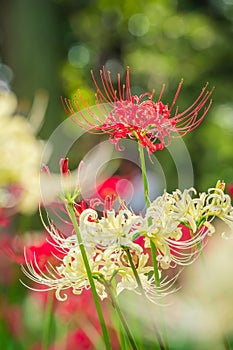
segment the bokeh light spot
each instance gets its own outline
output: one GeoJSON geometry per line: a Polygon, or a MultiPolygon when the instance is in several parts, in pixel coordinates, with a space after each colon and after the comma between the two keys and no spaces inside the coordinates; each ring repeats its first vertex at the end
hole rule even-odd
{"type": "Polygon", "coordinates": [[[222,104],[224,105],[220,105],[214,108],[213,113],[213,119],[216,124],[222,128],[223,128],[231,132],[233,132],[233,125],[232,121],[233,113],[233,105],[231,104],[222,104]]]}
{"type": "Polygon", "coordinates": [[[131,16],[128,22],[128,29],[131,34],[135,36],[140,37],[146,34],[149,30],[150,24],[149,20],[147,16],[141,13],[137,13],[139,14],[133,14],[135,15],[131,16]]]}
{"type": "Polygon", "coordinates": [[[90,57],[90,55],[89,51],[87,47],[83,45],[75,45],[71,47],[68,53],[68,60],[71,65],[75,67],[81,68],[87,65],[89,61],[90,57]]]}
{"type": "Polygon", "coordinates": [[[164,23],[164,31],[167,37],[174,39],[178,38],[184,34],[185,30],[185,24],[183,18],[179,16],[170,16],[164,23]]]}

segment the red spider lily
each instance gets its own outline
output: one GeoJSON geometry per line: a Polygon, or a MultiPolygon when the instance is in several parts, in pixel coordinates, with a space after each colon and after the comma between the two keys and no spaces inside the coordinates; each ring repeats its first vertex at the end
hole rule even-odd
{"type": "Polygon", "coordinates": [[[67,114],[72,117],[79,126],[88,130],[93,129],[93,133],[98,132],[106,133],[110,135],[110,141],[115,145],[118,150],[122,149],[118,144],[120,139],[128,137],[138,141],[151,153],[160,150],[169,145],[173,135],[178,133],[180,137],[195,129],[201,123],[212,104],[212,100],[209,100],[213,90],[207,91],[207,83],[195,101],[184,111],[180,113],[175,105],[183,83],[183,79],[180,82],[170,107],[161,101],[165,87],[163,86],[156,102],[153,101],[154,91],[151,93],[147,92],[138,96],[131,94],[130,81],[130,71],[127,67],[126,76],[126,83],[122,85],[119,73],[118,76],[118,90],[114,89],[111,78],[110,73],[103,68],[100,73],[102,88],[99,87],[92,72],[92,77],[97,90],[96,97],[96,101],[98,108],[97,114],[86,104],[79,91],[79,96],[72,101],[66,98],[62,100],[64,108],[67,114]],[[87,113],[82,112],[82,108],[87,108],[87,113]],[[171,114],[175,107],[175,113],[171,114]]]}

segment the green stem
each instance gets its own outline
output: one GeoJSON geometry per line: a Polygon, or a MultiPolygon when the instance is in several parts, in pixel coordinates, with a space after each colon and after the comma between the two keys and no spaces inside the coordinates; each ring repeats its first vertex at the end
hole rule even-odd
{"type": "Polygon", "coordinates": [[[53,294],[50,292],[49,291],[46,305],[44,320],[44,326],[42,340],[42,350],[46,350],[49,348],[49,344],[50,338],[51,329],[53,310],[53,294]]]}
{"type": "MultiPolygon", "coordinates": [[[[143,146],[138,141],[138,147],[141,166],[143,184],[144,188],[144,196],[146,204],[146,205],[147,210],[150,205],[149,192],[148,188],[149,188],[148,184],[145,161],[144,152],[143,146]]],[[[159,293],[160,291],[160,286],[161,286],[160,282],[158,266],[157,259],[156,247],[153,241],[151,240],[150,239],[151,255],[152,253],[153,268],[154,272],[155,284],[158,290],[159,293]]],[[[163,340],[163,342],[161,338],[159,332],[157,332],[157,336],[160,347],[162,349],[169,350],[168,345],[165,327],[163,317],[162,318],[163,340]]],[[[151,225],[151,221],[152,220],[148,219],[148,224],[151,225]]]]}
{"type": "Polygon", "coordinates": [[[120,330],[120,338],[121,346],[121,350],[127,350],[126,345],[125,336],[123,331],[121,327],[120,330]]]}
{"type": "MultiPolygon", "coordinates": [[[[115,312],[115,309],[113,309],[112,312],[112,316],[114,324],[114,326],[118,334],[118,337],[120,345],[120,349],[123,350],[127,350],[128,348],[128,339],[126,339],[126,336],[122,325],[118,317],[115,312]]],[[[115,290],[116,286],[116,282],[115,278],[114,278],[116,274],[113,274],[113,275],[109,281],[108,283],[111,284],[113,289],[115,290]]],[[[106,282],[104,280],[104,286],[106,282]]]]}
{"type": "Polygon", "coordinates": [[[150,243],[152,258],[154,270],[154,275],[156,287],[158,288],[158,292],[159,291],[161,284],[160,286],[160,282],[159,273],[157,260],[156,247],[153,241],[151,240],[150,239],[150,243]]]}
{"type": "Polygon", "coordinates": [[[231,346],[226,336],[223,336],[223,343],[226,350],[231,350],[231,346]]]}
{"type": "Polygon", "coordinates": [[[109,337],[106,325],[104,319],[98,296],[95,285],[91,270],[86,252],[85,248],[83,244],[81,235],[79,229],[75,214],[72,203],[68,203],[68,209],[70,216],[72,222],[76,233],[79,245],[80,250],[84,263],[89,281],[94,301],[97,312],[99,319],[105,344],[107,350],[111,350],[111,346],[109,337]]]}
{"type": "MultiPolygon", "coordinates": [[[[144,290],[139,276],[137,272],[137,270],[133,262],[132,257],[129,251],[129,249],[125,249],[129,262],[134,274],[136,280],[140,291],[145,298],[146,302],[147,300],[146,295],[144,290]]],[[[156,326],[154,326],[156,335],[157,337],[158,343],[161,350],[166,350],[166,346],[165,346],[158,330],[156,326]]]]}
{"type": "Polygon", "coordinates": [[[127,257],[131,267],[136,280],[139,288],[141,292],[143,292],[144,295],[144,292],[141,282],[140,278],[137,272],[137,270],[133,262],[132,257],[130,253],[128,248],[125,248],[125,251],[127,255],[127,257]]]}
{"type": "Polygon", "coordinates": [[[114,308],[117,312],[122,325],[125,332],[127,336],[133,350],[138,350],[137,346],[135,342],[128,326],[127,322],[124,317],[124,316],[121,311],[120,307],[116,298],[115,297],[114,291],[112,289],[112,285],[107,282],[105,282],[105,284],[107,288],[114,308]]]}
{"type": "MultiPolygon", "coordinates": [[[[145,161],[144,152],[143,146],[138,142],[138,146],[140,159],[141,164],[142,176],[144,188],[144,194],[147,210],[150,205],[150,203],[148,191],[148,183],[147,178],[145,161]]],[[[154,274],[156,286],[158,288],[160,288],[160,283],[158,267],[156,256],[156,248],[154,242],[150,240],[151,249],[153,265],[154,269],[154,274]]],[[[150,225],[150,222],[147,223],[150,225]]]]}
{"type": "MultiPolygon", "coordinates": [[[[120,344],[120,349],[123,350],[127,350],[128,348],[128,340],[126,345],[126,343],[125,332],[123,328],[122,324],[118,317],[115,317],[115,318],[116,321],[114,321],[118,323],[115,326],[115,328],[118,333],[118,337],[120,344]],[[116,320],[116,318],[117,318],[119,319],[116,320]]],[[[115,309],[112,310],[115,312],[115,309]]]]}
{"type": "Polygon", "coordinates": [[[144,188],[144,196],[146,204],[146,207],[147,209],[150,205],[149,192],[148,186],[148,182],[146,172],[146,167],[145,163],[144,150],[142,145],[138,141],[138,147],[140,159],[142,175],[143,184],[144,188]]]}

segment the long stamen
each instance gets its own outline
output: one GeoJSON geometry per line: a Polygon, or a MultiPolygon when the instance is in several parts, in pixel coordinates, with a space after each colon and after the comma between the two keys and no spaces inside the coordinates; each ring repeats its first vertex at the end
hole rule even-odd
{"type": "Polygon", "coordinates": [[[104,91],[107,97],[107,101],[112,102],[115,102],[111,100],[113,99],[112,98],[109,94],[109,92],[110,92],[111,95],[111,90],[109,91],[107,79],[106,80],[106,75],[105,70],[103,71],[104,70],[100,70],[100,76],[103,88],[104,88],[104,91]]]}
{"type": "MultiPolygon", "coordinates": [[[[162,86],[162,88],[158,98],[158,102],[160,102],[166,86],[164,83],[162,86]]],[[[151,99],[152,99],[154,94],[153,93],[152,91],[152,95],[151,99]]],[[[170,109],[169,112],[171,109],[170,107],[170,109]]]]}
{"type": "MultiPolygon", "coordinates": [[[[213,87],[210,92],[206,92],[206,91],[208,84],[208,82],[202,90],[200,94],[197,98],[192,104],[192,105],[187,108],[184,112],[178,114],[179,118],[180,117],[186,114],[196,106],[198,102],[202,97],[202,100],[200,103],[204,102],[203,101],[207,101],[208,99],[211,95],[214,89],[213,87]],[[203,98],[203,94],[205,93],[205,95],[203,98]]],[[[196,109],[198,107],[197,105],[196,109]]]]}
{"type": "Polygon", "coordinates": [[[94,75],[93,70],[91,70],[91,73],[92,79],[96,88],[97,93],[98,97],[99,95],[101,99],[107,103],[110,101],[104,96],[104,95],[101,91],[97,83],[94,75]]]}
{"type": "Polygon", "coordinates": [[[70,116],[70,114],[76,113],[75,112],[75,110],[74,110],[72,105],[69,99],[61,97],[60,96],[62,104],[62,105],[67,115],[70,116]]]}
{"type": "Polygon", "coordinates": [[[127,66],[126,75],[126,99],[129,101],[131,101],[131,97],[132,97],[131,93],[130,84],[130,70],[129,66],[127,66]]]}
{"type": "Polygon", "coordinates": [[[114,103],[115,102],[117,101],[116,93],[113,87],[112,81],[111,79],[111,75],[109,71],[108,71],[106,75],[106,71],[104,67],[103,66],[103,71],[104,81],[106,85],[106,88],[111,97],[112,97],[114,103]]]}
{"type": "Polygon", "coordinates": [[[177,90],[173,99],[173,101],[170,107],[169,112],[171,112],[176,102],[181,89],[183,83],[183,79],[182,78],[178,86],[177,90]]]}
{"type": "Polygon", "coordinates": [[[117,93],[113,86],[112,82],[111,75],[110,71],[108,71],[108,79],[110,86],[110,90],[111,88],[113,98],[116,103],[117,100],[117,93]]]}
{"type": "Polygon", "coordinates": [[[117,76],[118,78],[118,92],[120,101],[124,100],[123,99],[122,96],[121,85],[121,81],[120,74],[119,72],[117,76]]]}

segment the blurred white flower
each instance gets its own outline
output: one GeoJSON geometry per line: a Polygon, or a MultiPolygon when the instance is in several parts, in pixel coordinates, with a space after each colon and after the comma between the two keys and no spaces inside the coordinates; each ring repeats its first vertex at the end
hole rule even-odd
{"type": "Polygon", "coordinates": [[[42,144],[35,136],[32,127],[25,117],[15,114],[17,104],[17,100],[13,93],[2,91],[0,94],[0,185],[1,193],[0,206],[11,208],[17,206],[17,210],[24,213],[29,213],[34,211],[38,205],[40,192],[39,191],[39,178],[42,144]]]}
{"type": "MultiPolygon", "coordinates": [[[[233,328],[233,281],[232,277],[233,263],[232,255],[233,249],[233,239],[227,241],[221,238],[221,235],[216,235],[209,243],[204,256],[204,262],[200,260],[186,269],[182,281],[183,287],[179,294],[171,296],[173,297],[171,309],[167,309],[167,321],[170,332],[170,334],[174,334],[174,325],[171,324],[170,320],[176,318],[176,328],[180,331],[175,335],[178,337],[184,337],[201,342],[209,345],[208,349],[215,349],[213,350],[225,349],[224,342],[228,335],[232,340],[233,328]]],[[[222,232],[224,228],[220,222],[216,226],[216,232],[222,232]]]]}
{"type": "MultiPolygon", "coordinates": [[[[169,344],[181,344],[182,348],[186,349],[221,350],[228,349],[227,345],[227,338],[232,341],[233,327],[233,280],[232,276],[233,264],[233,239],[225,240],[221,238],[221,232],[226,229],[220,221],[216,225],[216,235],[209,242],[204,251],[204,256],[193,264],[187,267],[179,277],[177,286],[181,286],[177,292],[169,294],[164,301],[162,308],[162,312],[166,327],[169,344]]],[[[135,295],[127,294],[122,301],[123,308],[130,316],[134,318],[134,322],[140,322],[144,327],[146,331],[143,335],[148,342],[153,341],[154,337],[152,326],[154,324],[160,325],[161,319],[161,312],[158,305],[150,304],[150,313],[148,313],[147,303],[135,295]]]]}

